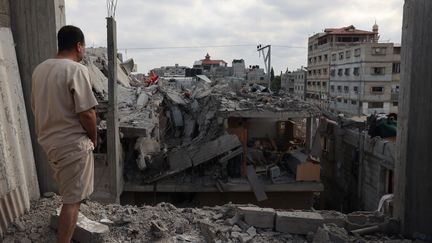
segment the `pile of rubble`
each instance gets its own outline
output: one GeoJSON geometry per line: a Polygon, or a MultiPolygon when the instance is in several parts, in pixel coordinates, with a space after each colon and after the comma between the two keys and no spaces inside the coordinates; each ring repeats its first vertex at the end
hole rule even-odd
{"type": "MultiPolygon", "coordinates": [[[[88,200],[81,208],[81,213],[94,222],[85,229],[79,228],[80,235],[74,237],[84,242],[314,242],[318,243],[325,242],[412,242],[394,234],[383,234],[383,232],[392,233],[383,229],[364,231],[373,227],[378,227],[387,221],[386,217],[372,212],[358,212],[347,215],[332,211],[282,211],[266,208],[261,208],[251,205],[241,205],[227,204],[222,206],[198,208],[178,208],[168,203],[161,203],[155,206],[123,206],[115,204],[102,205],[88,200]],[[98,224],[105,224],[108,232],[102,233],[93,229],[98,224]]],[[[44,198],[32,203],[30,211],[11,226],[2,241],[6,243],[15,242],[55,242],[56,232],[49,225],[55,217],[56,210],[61,204],[60,198],[55,195],[50,198],[44,198]]]]}

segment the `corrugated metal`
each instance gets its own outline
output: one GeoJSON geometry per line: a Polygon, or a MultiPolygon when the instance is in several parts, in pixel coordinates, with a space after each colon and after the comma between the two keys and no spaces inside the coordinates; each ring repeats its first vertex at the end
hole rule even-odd
{"type": "Polygon", "coordinates": [[[29,207],[29,201],[25,194],[25,189],[21,186],[15,190],[13,190],[5,195],[0,199],[0,236],[4,234],[10,222],[24,214],[29,207]]]}
{"type": "Polygon", "coordinates": [[[25,107],[24,103],[23,94],[16,56],[14,42],[10,28],[0,27],[0,236],[7,229],[8,225],[25,212],[30,206],[30,200],[39,198],[39,190],[34,159],[25,107]]]}

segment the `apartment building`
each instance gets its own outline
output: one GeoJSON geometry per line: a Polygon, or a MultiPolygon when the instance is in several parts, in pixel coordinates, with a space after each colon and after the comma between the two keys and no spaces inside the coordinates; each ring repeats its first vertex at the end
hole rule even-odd
{"type": "Polygon", "coordinates": [[[364,43],[330,52],[330,86],[329,90],[330,102],[329,106],[330,110],[339,113],[343,113],[349,115],[369,115],[375,113],[397,113],[398,109],[398,99],[400,75],[400,46],[396,46],[392,43],[364,43]]]}
{"type": "Polygon", "coordinates": [[[287,69],[284,74],[281,71],[281,89],[282,89],[290,93],[294,93],[294,74],[290,71],[287,69]]]}
{"type": "Polygon", "coordinates": [[[245,61],[242,59],[235,59],[232,61],[233,75],[234,77],[241,78],[245,78],[246,74],[246,72],[245,61]]]}
{"type": "Polygon", "coordinates": [[[329,28],[308,38],[308,58],[307,75],[306,98],[309,100],[319,104],[325,108],[329,106],[329,98],[328,100],[330,75],[329,71],[330,67],[330,54],[334,51],[342,49],[361,43],[377,43],[379,38],[378,31],[378,25],[374,24],[372,31],[368,31],[356,29],[353,25],[341,28],[329,28]]]}
{"type": "Polygon", "coordinates": [[[180,66],[177,64],[173,65],[175,66],[163,66],[159,68],[155,68],[150,71],[153,72],[157,75],[161,77],[184,77],[185,75],[185,70],[189,67],[184,66],[180,66]]]}
{"type": "Polygon", "coordinates": [[[306,74],[306,70],[302,67],[303,68],[298,69],[292,73],[294,78],[294,94],[298,97],[302,99],[306,98],[305,97],[305,92],[306,74]]]}
{"type": "Polygon", "coordinates": [[[264,69],[259,67],[259,65],[251,65],[246,71],[246,80],[250,83],[255,83],[260,84],[266,86],[268,85],[268,83],[266,79],[266,74],[264,71],[264,69]]]}

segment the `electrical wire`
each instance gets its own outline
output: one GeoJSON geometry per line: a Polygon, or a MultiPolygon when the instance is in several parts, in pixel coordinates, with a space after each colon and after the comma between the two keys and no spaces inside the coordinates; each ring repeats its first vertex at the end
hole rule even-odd
{"type": "MultiPolygon", "coordinates": [[[[124,51],[133,50],[153,50],[174,49],[191,49],[212,48],[219,48],[240,47],[256,47],[256,44],[232,44],[228,45],[207,45],[187,46],[166,46],[146,47],[136,47],[122,48],[118,48],[118,50],[126,50],[124,51]]],[[[308,47],[293,46],[287,45],[272,45],[272,47],[284,48],[305,49],[308,47]]]]}

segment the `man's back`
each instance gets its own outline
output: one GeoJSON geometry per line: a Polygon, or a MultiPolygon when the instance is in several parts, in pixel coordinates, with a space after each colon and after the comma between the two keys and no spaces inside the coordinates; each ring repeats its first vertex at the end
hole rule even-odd
{"type": "Polygon", "coordinates": [[[80,122],[78,113],[85,111],[98,104],[92,92],[88,72],[86,67],[74,61],[67,59],[48,59],[36,67],[32,79],[32,109],[35,116],[36,129],[39,143],[48,151],[56,147],[73,143],[87,134],[80,122]]]}

